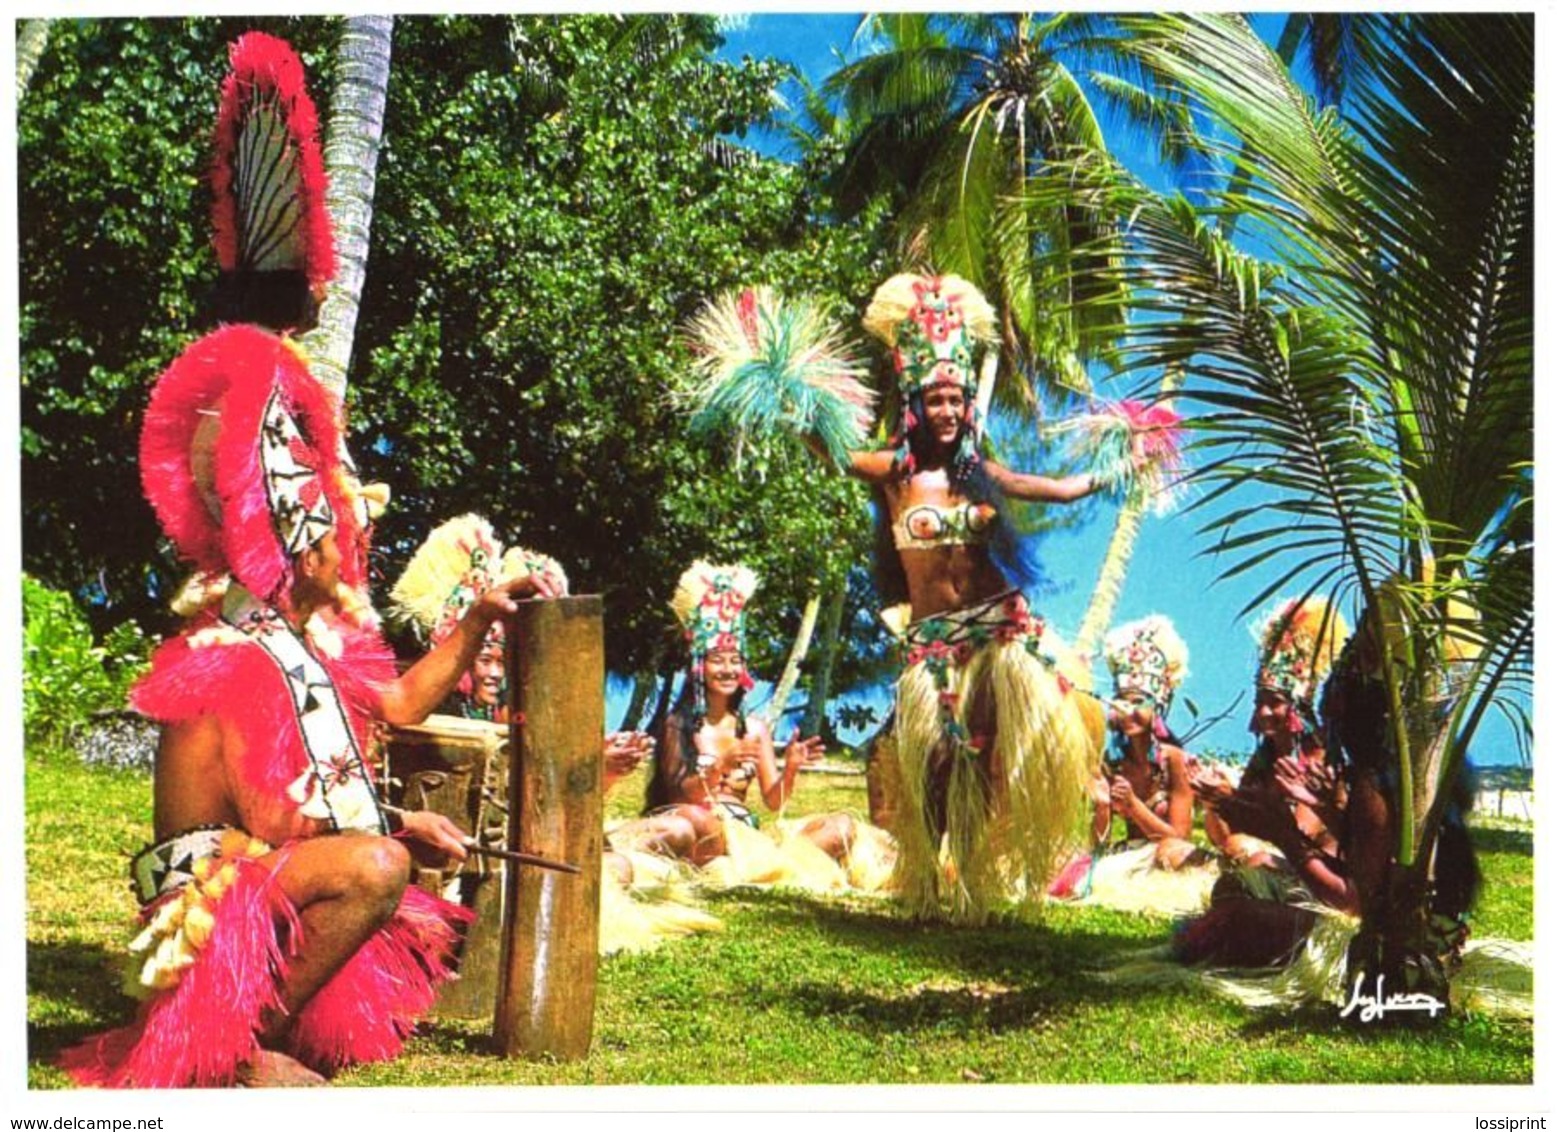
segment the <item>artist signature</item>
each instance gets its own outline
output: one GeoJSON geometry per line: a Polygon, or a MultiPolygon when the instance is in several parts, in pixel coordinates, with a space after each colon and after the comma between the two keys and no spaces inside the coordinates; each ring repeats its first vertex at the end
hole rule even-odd
{"type": "Polygon", "coordinates": [[[1440,1011],[1446,1009],[1445,1004],[1432,995],[1424,993],[1391,994],[1386,997],[1384,993],[1384,977],[1382,973],[1376,977],[1376,994],[1363,994],[1364,973],[1359,972],[1354,983],[1350,1000],[1341,1011],[1340,1017],[1344,1019],[1360,1008],[1359,1021],[1369,1023],[1390,1012],[1413,1012],[1424,1011],[1435,1018],[1440,1011]]]}

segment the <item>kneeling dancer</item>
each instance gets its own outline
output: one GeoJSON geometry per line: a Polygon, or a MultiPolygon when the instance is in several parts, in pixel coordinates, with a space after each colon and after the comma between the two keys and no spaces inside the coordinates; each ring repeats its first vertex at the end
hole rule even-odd
{"type": "Polygon", "coordinates": [[[280,40],[254,32],[234,43],[218,133],[217,240],[232,315],[252,322],[224,326],[193,344],[157,381],[146,413],[140,451],[143,485],[166,535],[199,572],[209,598],[178,635],[163,644],[131,696],[131,707],[162,724],[153,788],[155,842],[131,862],[143,928],[132,943],[131,987],[143,1000],[135,1021],[66,1051],[61,1062],[78,1084],[137,1088],[312,1083],[341,1065],[392,1058],[447,978],[457,930],[469,913],[408,885],[411,855],[463,858],[462,833],[439,814],[385,810],[377,801],[363,754],[373,720],[418,723],[452,690],[496,618],[515,609],[514,598],[547,592],[528,577],[483,595],[441,646],[400,677],[365,599],[368,497],[352,471],[341,428],[342,407],[313,376],[298,345],[277,331],[307,329],[335,258],[322,201],[322,173],[300,61],[280,40]]]}

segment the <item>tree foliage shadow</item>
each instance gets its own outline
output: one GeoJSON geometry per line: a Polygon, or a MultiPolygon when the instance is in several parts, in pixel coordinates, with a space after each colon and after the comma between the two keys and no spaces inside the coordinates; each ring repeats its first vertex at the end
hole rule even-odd
{"type": "Polygon", "coordinates": [[[782,926],[812,926],[834,945],[862,950],[887,951],[933,960],[944,966],[963,969],[972,976],[1006,973],[1025,965],[1048,966],[1051,959],[1074,960],[1077,965],[1094,966],[1106,962],[1115,952],[1138,948],[1156,942],[1167,942],[1171,929],[1168,921],[1107,914],[1108,925],[1086,926],[1065,920],[1062,928],[1057,917],[1036,918],[1020,912],[998,915],[984,925],[970,926],[905,918],[884,901],[822,901],[800,893],[764,892],[762,906],[765,917],[782,926]]]}
{"type": "Polygon", "coordinates": [[[30,1000],[66,1003],[91,1015],[92,1021],[28,1020],[28,1060],[51,1063],[60,1051],[101,1030],[129,1022],[135,1011],[135,1003],[121,991],[117,955],[101,945],[67,942],[41,944],[29,942],[26,953],[28,991],[30,1000]]]}
{"type": "Polygon", "coordinates": [[[746,986],[748,1008],[778,1007],[810,1013],[850,1017],[870,1031],[883,1033],[931,1029],[947,1026],[996,1032],[1024,1028],[1082,1006],[1127,999],[1139,1002],[1143,992],[1141,987],[1112,985],[1084,977],[1088,969],[1107,966],[1112,959],[1168,934],[1167,922],[1151,922],[1144,936],[1140,924],[1117,918],[1117,929],[1052,923],[1009,913],[977,928],[914,920],[898,915],[889,905],[855,901],[820,900],[800,893],[764,892],[760,901],[765,920],[774,930],[805,929],[816,931],[832,948],[880,954],[945,973],[944,979],[933,978],[886,994],[811,980],[746,986]]]}

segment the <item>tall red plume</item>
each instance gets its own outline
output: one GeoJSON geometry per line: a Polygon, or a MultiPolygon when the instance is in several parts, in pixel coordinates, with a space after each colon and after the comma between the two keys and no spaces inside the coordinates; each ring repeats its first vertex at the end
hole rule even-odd
{"type": "Polygon", "coordinates": [[[214,241],[222,271],[237,270],[240,245],[239,217],[234,182],[238,129],[246,106],[273,93],[292,144],[290,152],[297,165],[299,202],[302,216],[305,263],[295,265],[313,283],[328,282],[335,275],[336,265],[332,228],[325,204],[326,177],[318,135],[317,109],[307,93],[302,61],[285,41],[262,32],[250,32],[237,39],[229,49],[231,71],[222,85],[212,170],[214,241]]]}

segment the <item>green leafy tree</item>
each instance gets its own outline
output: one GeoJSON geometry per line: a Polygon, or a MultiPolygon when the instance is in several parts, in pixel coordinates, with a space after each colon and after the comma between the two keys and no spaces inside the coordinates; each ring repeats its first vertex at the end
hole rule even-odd
{"type": "Polygon", "coordinates": [[[741,134],[771,116],[785,69],[771,62],[718,63],[713,22],[705,17],[603,17],[399,20],[369,272],[351,384],[354,444],[366,475],[391,482],[397,497],[379,530],[380,570],[387,579],[433,522],[468,509],[489,515],[507,537],[564,561],[578,591],[604,595],[609,666],[616,672],[666,674],[679,669],[679,642],[666,606],[678,575],[695,557],[741,558],[762,574],[753,642],[757,669],[776,676],[809,593],[865,555],[860,489],[842,479],[820,479],[800,451],[726,451],[690,440],[667,395],[690,364],[680,327],[704,299],[722,289],[756,281],[822,294],[862,295],[879,270],[879,238],[866,222],[814,228],[797,205],[804,187],[797,169],[740,147],[741,134]]]}
{"type": "Polygon", "coordinates": [[[182,575],[141,494],[135,447],[149,384],[210,321],[205,303],[216,275],[205,181],[226,45],[255,26],[290,39],[304,55],[316,98],[328,90],[330,27],[324,20],[51,20],[50,40],[19,110],[17,133],[22,482],[21,529],[24,567],[46,585],[89,596],[88,612],[100,631],[130,615],[148,626],[165,624],[162,598],[182,575]]]}
{"type": "MultiPolygon", "coordinates": [[[[763,573],[758,664],[776,670],[807,594],[861,554],[858,489],[841,480],[816,484],[798,454],[755,453],[738,469],[728,454],[688,441],[664,394],[688,361],[678,328],[707,294],[754,279],[832,295],[862,295],[881,271],[879,235],[870,218],[820,228],[809,223],[801,172],[743,148],[742,133],[771,116],[784,69],[773,62],[716,63],[714,22],[703,17],[399,19],[374,204],[371,246],[350,371],[351,442],[365,474],[391,483],[397,496],[379,534],[378,577],[387,583],[431,524],[466,509],[486,512],[513,538],[561,556],[581,588],[606,594],[612,668],[627,672],[673,669],[678,646],[664,604],[681,569],[699,554],[741,555],[763,573]]],[[[149,381],[208,323],[202,301],[215,272],[201,178],[227,42],[256,25],[289,39],[302,53],[317,103],[332,103],[340,21],[272,20],[81,21],[58,25],[21,119],[24,541],[27,566],[50,584],[94,595],[104,625],[128,615],[162,628],[162,599],[181,574],[140,495],[134,443],[149,381]]]]}

